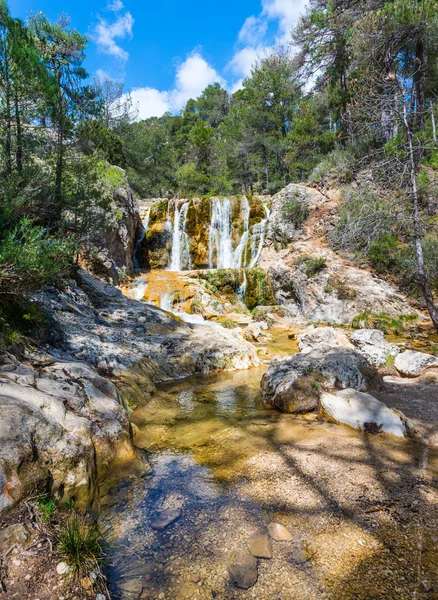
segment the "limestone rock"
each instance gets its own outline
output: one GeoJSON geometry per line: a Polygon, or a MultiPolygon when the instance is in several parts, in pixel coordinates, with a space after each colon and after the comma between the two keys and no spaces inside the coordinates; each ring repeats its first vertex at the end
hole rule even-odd
{"type": "Polygon", "coordinates": [[[59,360],[43,368],[32,368],[29,364],[16,366],[17,377],[15,381],[0,374],[0,510],[15,503],[40,486],[45,488],[50,480],[52,492],[58,500],[68,500],[73,497],[79,506],[84,506],[92,499],[100,479],[115,462],[133,460],[136,456],[130,433],[128,414],[114,385],[83,363],[70,359],[65,361],[59,360]],[[21,372],[33,370],[34,385],[29,385],[28,374],[22,379],[21,372]]]}
{"type": "Polygon", "coordinates": [[[231,583],[235,586],[241,589],[248,589],[256,583],[258,578],[257,559],[247,550],[238,550],[232,554],[228,568],[231,583]]]}
{"type": "Polygon", "coordinates": [[[166,509],[161,512],[156,519],[151,522],[151,527],[156,530],[162,531],[168,527],[179,519],[182,513],[180,509],[166,509]]]}
{"type": "Polygon", "coordinates": [[[403,352],[397,356],[394,363],[397,370],[403,375],[410,377],[415,377],[420,375],[427,369],[433,367],[438,367],[438,357],[428,354],[415,351],[409,350],[404,352],[403,352]]]}
{"type": "Polygon", "coordinates": [[[15,544],[21,544],[29,539],[29,534],[26,528],[23,524],[17,523],[0,529],[0,555],[7,551],[9,548],[15,544]]]}
{"type": "Polygon", "coordinates": [[[325,387],[346,388],[352,388],[364,391],[380,383],[380,376],[361,355],[347,347],[336,347],[329,349],[323,345],[307,352],[281,358],[275,358],[270,364],[262,379],[261,385],[262,399],[265,406],[278,409],[284,412],[308,412],[318,407],[319,403],[319,396],[323,387],[318,381],[318,375],[325,387]]]}
{"type": "Polygon", "coordinates": [[[245,339],[249,341],[256,342],[265,342],[271,340],[273,337],[265,333],[268,328],[267,322],[262,321],[258,322],[250,323],[245,329],[243,333],[245,339]]]}
{"type": "Polygon", "coordinates": [[[268,533],[265,529],[263,529],[253,533],[250,537],[248,541],[249,550],[254,557],[258,558],[271,559],[273,555],[272,543],[268,533]]]}
{"type": "Polygon", "coordinates": [[[320,348],[323,347],[329,349],[336,347],[343,347],[353,349],[352,345],[343,331],[332,327],[310,327],[298,336],[298,345],[302,353],[303,352],[308,352],[316,347],[320,348]]]}
{"type": "Polygon", "coordinates": [[[288,530],[281,524],[273,522],[267,525],[268,532],[272,539],[276,541],[292,541],[292,536],[288,530]]]}
{"type": "Polygon", "coordinates": [[[382,402],[370,395],[351,389],[346,389],[332,394],[324,392],[321,396],[321,406],[324,411],[337,422],[346,424],[354,428],[363,430],[371,427],[373,424],[377,426],[376,431],[379,430],[400,437],[404,437],[414,428],[402,413],[389,408],[382,402]]]}
{"type": "Polygon", "coordinates": [[[395,356],[401,352],[397,345],[386,342],[383,332],[379,330],[367,329],[356,330],[350,337],[350,340],[360,354],[361,354],[367,359],[369,363],[375,366],[384,365],[389,356],[395,356]]]}

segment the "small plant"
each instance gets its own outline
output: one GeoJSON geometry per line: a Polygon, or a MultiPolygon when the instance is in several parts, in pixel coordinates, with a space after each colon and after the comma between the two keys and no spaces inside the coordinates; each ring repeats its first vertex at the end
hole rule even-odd
{"type": "Polygon", "coordinates": [[[56,510],[56,505],[54,501],[46,494],[41,496],[36,499],[36,504],[43,520],[48,524],[51,520],[53,515],[56,510]]]}
{"type": "Polygon", "coordinates": [[[190,309],[192,314],[204,314],[205,311],[205,307],[201,300],[196,300],[191,302],[190,309]]]}
{"type": "Polygon", "coordinates": [[[390,367],[394,366],[395,362],[395,355],[388,355],[384,363],[386,367],[390,367]]]}
{"type": "Polygon", "coordinates": [[[235,329],[239,327],[239,325],[234,321],[226,319],[219,324],[223,325],[221,326],[228,329],[235,329]]]}
{"type": "Polygon", "coordinates": [[[404,331],[414,322],[418,319],[418,315],[414,314],[401,315],[398,317],[394,317],[386,313],[380,313],[376,314],[369,311],[370,310],[365,310],[354,318],[352,322],[352,327],[356,329],[379,329],[386,334],[393,334],[398,335],[404,331]]]}
{"type": "Polygon", "coordinates": [[[282,206],[282,213],[284,218],[294,223],[295,227],[300,227],[307,218],[309,214],[309,210],[307,205],[302,201],[297,198],[293,198],[291,199],[285,200],[282,206]]]}
{"type": "Polygon", "coordinates": [[[104,565],[109,544],[108,536],[108,532],[102,529],[100,525],[95,521],[89,522],[85,517],[75,512],[68,516],[66,520],[60,525],[60,530],[56,537],[58,552],[63,561],[67,564],[70,569],[70,574],[71,578],[78,580],[93,573],[101,574],[101,570],[104,565]]]}
{"type": "Polygon", "coordinates": [[[307,259],[305,263],[304,270],[305,274],[310,278],[314,277],[327,267],[327,261],[323,256],[318,258],[311,258],[307,259]]]}

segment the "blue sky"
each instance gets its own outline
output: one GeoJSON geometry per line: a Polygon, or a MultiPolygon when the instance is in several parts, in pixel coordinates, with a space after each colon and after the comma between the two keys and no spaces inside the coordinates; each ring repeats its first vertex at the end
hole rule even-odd
{"type": "Polygon", "coordinates": [[[89,2],[85,0],[67,0],[57,3],[52,0],[8,0],[12,15],[24,19],[32,12],[42,11],[54,21],[62,10],[71,16],[71,25],[91,37],[85,65],[91,76],[108,76],[124,83],[126,93],[130,92],[135,103],[139,108],[140,119],[162,114],[167,110],[178,112],[190,97],[196,97],[208,84],[218,81],[231,91],[237,90],[243,78],[249,74],[251,66],[271,45],[288,43],[290,30],[305,6],[306,0],[175,0],[96,0],[89,2]]]}

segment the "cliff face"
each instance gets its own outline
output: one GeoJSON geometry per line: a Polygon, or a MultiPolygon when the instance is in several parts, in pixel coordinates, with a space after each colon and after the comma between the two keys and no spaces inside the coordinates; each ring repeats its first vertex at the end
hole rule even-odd
{"type": "Polygon", "coordinates": [[[108,165],[103,176],[107,182],[107,192],[110,197],[110,205],[109,212],[106,216],[107,220],[107,226],[99,243],[87,247],[82,256],[82,265],[97,276],[115,285],[119,284],[128,276],[132,276],[134,272],[133,257],[135,242],[141,227],[140,217],[137,203],[134,199],[124,171],[120,168],[108,165]]]}

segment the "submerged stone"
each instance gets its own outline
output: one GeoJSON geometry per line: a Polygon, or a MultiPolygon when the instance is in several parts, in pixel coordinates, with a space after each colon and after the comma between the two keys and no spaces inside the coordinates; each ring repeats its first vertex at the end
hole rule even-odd
{"type": "Polygon", "coordinates": [[[276,541],[292,541],[292,536],[288,530],[281,524],[272,522],[267,527],[270,537],[276,541]]]}
{"type": "Polygon", "coordinates": [[[247,550],[239,550],[233,553],[228,568],[230,578],[230,582],[236,587],[243,589],[248,589],[256,583],[258,578],[257,561],[255,557],[247,550]]]}
{"type": "Polygon", "coordinates": [[[166,509],[160,513],[158,517],[151,523],[151,527],[156,530],[162,531],[179,519],[182,513],[181,509],[166,509]]]}
{"type": "Polygon", "coordinates": [[[258,558],[271,559],[273,555],[272,543],[267,531],[263,529],[253,533],[250,538],[248,543],[250,552],[254,556],[258,558]]]}

